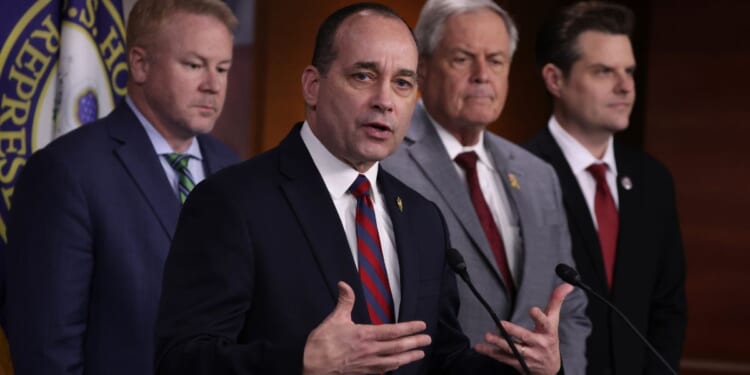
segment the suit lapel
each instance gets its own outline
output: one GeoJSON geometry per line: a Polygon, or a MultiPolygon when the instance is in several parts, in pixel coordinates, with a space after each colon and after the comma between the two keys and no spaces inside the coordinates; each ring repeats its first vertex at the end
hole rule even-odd
{"type": "MultiPolygon", "coordinates": [[[[519,219],[520,223],[517,223],[518,228],[531,228],[532,224],[536,226],[532,209],[525,206],[530,200],[525,197],[521,185],[523,182],[523,174],[522,169],[516,167],[512,154],[503,151],[496,143],[491,141],[491,133],[485,131],[484,141],[484,145],[490,156],[493,160],[494,167],[499,175],[505,194],[508,200],[509,205],[508,209],[512,211],[510,217],[519,219]],[[512,179],[515,183],[510,183],[512,179]]],[[[537,254],[520,254],[522,257],[522,262],[523,274],[533,274],[534,270],[530,269],[530,265],[540,264],[532,258],[537,254]]],[[[521,279],[516,287],[519,298],[526,294],[522,290],[526,284],[521,279]]],[[[516,305],[523,301],[514,301],[516,305]]],[[[523,231],[518,234],[523,238],[523,231]]],[[[511,314],[514,309],[510,308],[511,314]]],[[[522,239],[528,241],[531,239],[522,239]]]]}
{"type": "Polygon", "coordinates": [[[542,132],[541,145],[542,158],[551,164],[556,171],[563,191],[563,201],[569,213],[568,216],[569,224],[582,238],[589,263],[586,267],[594,270],[599,280],[599,290],[608,291],[606,278],[598,235],[586,202],[577,180],[570,167],[563,153],[547,128],[542,132]]]}
{"type": "Polygon", "coordinates": [[[419,166],[434,187],[440,194],[448,207],[466,232],[476,248],[482,255],[487,263],[494,271],[496,278],[502,279],[489,244],[470,198],[466,181],[462,180],[456,171],[453,162],[449,157],[441,140],[426,114],[424,108],[420,104],[415,111],[415,118],[411,125],[415,134],[420,138],[408,149],[409,154],[419,166]]]}
{"type": "Polygon", "coordinates": [[[334,303],[338,297],[337,281],[343,281],[350,285],[355,292],[356,298],[352,318],[356,323],[369,323],[370,321],[357,269],[353,260],[342,224],[328,191],[299,133],[301,126],[297,125],[280,145],[280,172],[287,179],[281,183],[281,187],[297,220],[297,224],[302,228],[321,273],[325,280],[334,303]]]}
{"type": "Polygon", "coordinates": [[[144,129],[139,125],[139,121],[127,105],[123,102],[111,115],[112,121],[107,122],[110,135],[118,144],[113,150],[149,204],[165,232],[171,239],[175,229],[180,209],[180,204],[168,181],[161,164],[144,129]]]}
{"type": "Polygon", "coordinates": [[[618,211],[619,215],[619,221],[618,242],[613,285],[619,285],[618,280],[628,279],[627,269],[638,269],[637,265],[642,254],[638,252],[639,247],[638,242],[641,238],[642,234],[638,227],[642,214],[639,210],[641,197],[645,181],[640,180],[638,170],[626,152],[615,142],[615,157],[618,171],[617,184],[619,203],[618,211]],[[631,189],[625,189],[622,181],[626,178],[630,181],[631,189]],[[620,268],[624,271],[619,272],[620,268]]]}
{"type": "Polygon", "coordinates": [[[218,152],[217,152],[215,143],[208,139],[208,137],[204,135],[199,135],[196,139],[198,140],[202,155],[203,155],[203,164],[205,176],[209,176],[226,166],[229,162],[225,159],[221,159],[218,152]]]}
{"type": "MultiPolygon", "coordinates": [[[[416,237],[410,234],[414,232],[409,224],[410,211],[408,209],[408,202],[404,202],[399,190],[394,182],[394,178],[381,169],[378,176],[378,183],[384,198],[384,203],[392,224],[398,256],[401,282],[401,301],[398,321],[408,321],[416,318],[418,295],[417,289],[419,277],[418,273],[419,267],[416,254],[413,250],[418,248],[416,237]]],[[[417,217],[411,220],[419,220],[417,217]]]]}

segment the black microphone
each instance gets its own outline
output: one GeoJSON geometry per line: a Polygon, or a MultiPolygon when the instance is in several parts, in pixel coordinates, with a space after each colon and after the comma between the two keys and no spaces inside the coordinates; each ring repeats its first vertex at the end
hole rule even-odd
{"type": "Polygon", "coordinates": [[[595,297],[604,303],[616,313],[629,327],[637,336],[663,364],[672,374],[677,375],[677,373],[652,345],[638,330],[624,314],[613,304],[605,298],[596,292],[589,286],[582,281],[577,271],[568,265],[562,263],[557,265],[555,270],[557,275],[564,281],[572,285],[579,287],[595,297]]]}
{"type": "Polygon", "coordinates": [[[504,328],[500,322],[500,320],[483,297],[482,297],[473,284],[467,271],[467,267],[463,257],[458,250],[449,247],[446,252],[446,261],[455,273],[458,274],[467,285],[489,314],[499,330],[501,335],[506,341],[510,347],[514,356],[519,362],[525,374],[530,375],[532,374],[524,359],[519,352],[512,338],[504,328]]]}

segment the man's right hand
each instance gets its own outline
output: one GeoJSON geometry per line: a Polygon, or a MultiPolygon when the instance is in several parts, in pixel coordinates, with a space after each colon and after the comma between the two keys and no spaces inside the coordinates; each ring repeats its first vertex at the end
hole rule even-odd
{"type": "Polygon", "coordinates": [[[370,374],[387,372],[423,358],[425,353],[418,348],[430,345],[431,339],[427,334],[418,334],[426,329],[426,324],[421,321],[414,321],[391,324],[373,325],[355,324],[350,317],[356,299],[351,287],[344,282],[338,282],[339,294],[337,306],[326,319],[309,334],[304,350],[303,365],[303,375],[334,374],[370,374]]]}

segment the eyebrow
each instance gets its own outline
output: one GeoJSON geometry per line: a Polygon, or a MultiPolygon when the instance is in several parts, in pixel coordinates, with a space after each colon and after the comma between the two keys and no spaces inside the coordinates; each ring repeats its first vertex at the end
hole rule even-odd
{"type": "MultiPolygon", "coordinates": [[[[208,61],[208,58],[198,53],[193,51],[190,51],[186,53],[186,54],[188,58],[195,58],[200,60],[204,62],[208,61]]],[[[231,64],[233,60],[231,57],[230,59],[224,60],[218,62],[217,65],[224,64],[231,64]]]]}
{"type": "MultiPolygon", "coordinates": [[[[589,65],[589,67],[593,69],[596,68],[604,68],[614,70],[618,69],[614,66],[603,63],[596,62],[589,65]]],[[[637,66],[637,64],[631,64],[633,65],[628,65],[623,68],[626,70],[635,70],[637,66]]]]}
{"type": "MultiPolygon", "coordinates": [[[[472,57],[476,57],[478,53],[461,48],[456,47],[456,48],[451,48],[450,53],[462,53],[468,55],[472,57]]],[[[507,52],[501,50],[492,52],[486,54],[486,56],[491,57],[498,56],[507,56],[507,52]]]]}
{"type": "MultiPolygon", "coordinates": [[[[376,72],[379,71],[377,63],[373,62],[356,62],[353,66],[353,68],[358,69],[364,69],[374,71],[376,72]]],[[[399,69],[397,75],[403,77],[416,77],[416,71],[408,69],[399,69]]]]}

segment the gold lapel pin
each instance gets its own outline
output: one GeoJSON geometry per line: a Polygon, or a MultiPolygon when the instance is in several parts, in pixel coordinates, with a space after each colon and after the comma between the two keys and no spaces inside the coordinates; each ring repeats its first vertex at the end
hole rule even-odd
{"type": "Polygon", "coordinates": [[[400,196],[397,196],[396,199],[396,203],[400,211],[403,212],[403,204],[402,200],[400,196]]]}
{"type": "Polygon", "coordinates": [[[513,173],[509,173],[508,176],[511,187],[516,188],[514,189],[520,190],[520,186],[518,181],[516,177],[513,173]]]}

